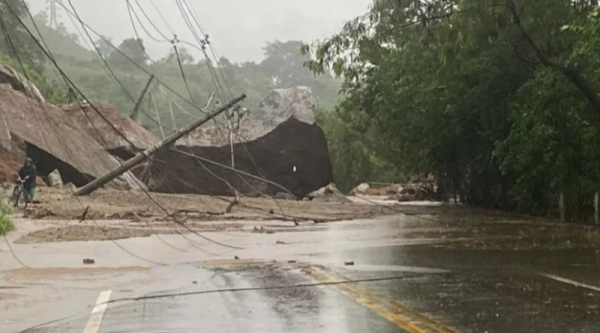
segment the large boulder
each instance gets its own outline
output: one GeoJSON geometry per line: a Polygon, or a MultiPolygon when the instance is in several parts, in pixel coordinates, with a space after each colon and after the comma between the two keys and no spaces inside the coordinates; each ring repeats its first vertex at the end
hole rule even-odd
{"type": "Polygon", "coordinates": [[[29,97],[35,99],[40,102],[46,102],[43,96],[37,87],[14,69],[4,64],[0,64],[0,84],[8,85],[11,88],[15,90],[23,93],[29,97]]]}
{"type": "Polygon", "coordinates": [[[207,160],[214,161],[228,166],[232,164],[230,140],[227,119],[221,119],[209,126],[201,128],[176,143],[175,147],[160,150],[156,155],[151,170],[150,189],[162,192],[189,193],[200,193],[216,195],[231,195],[233,188],[246,195],[268,194],[273,195],[287,190],[299,198],[332,182],[332,170],[328,148],[324,133],[316,124],[310,88],[299,87],[291,89],[281,89],[273,91],[261,104],[258,109],[247,113],[243,116],[238,115],[231,120],[235,168],[270,181],[264,182],[237,173],[211,163],[207,160]],[[200,160],[191,156],[198,156],[206,160],[200,160]]]}
{"type": "Polygon", "coordinates": [[[129,159],[139,152],[158,144],[160,140],[151,132],[130,118],[123,115],[116,109],[110,107],[98,105],[94,105],[102,115],[102,117],[89,105],[86,104],[82,106],[78,105],[69,105],[60,107],[69,117],[94,138],[96,142],[112,154],[122,159],[129,159]],[[118,129],[127,139],[126,141],[122,136],[118,135],[114,128],[118,129]],[[109,120],[112,126],[107,123],[103,117],[109,120]]]}
{"type": "MultiPolygon", "coordinates": [[[[15,90],[12,86],[0,85],[0,163],[7,172],[12,172],[22,164],[25,154],[33,159],[41,175],[46,175],[57,169],[65,182],[71,182],[78,186],[86,184],[92,180],[105,174],[119,166],[118,161],[108,153],[83,129],[58,108],[39,99],[27,97],[30,94],[15,90]]],[[[142,187],[132,174],[128,173],[108,184],[112,187],[128,189],[138,189],[142,187]]],[[[11,176],[5,173],[4,178],[11,176]]]]}
{"type": "MultiPolygon", "coordinates": [[[[128,160],[143,151],[158,144],[160,141],[153,133],[135,121],[128,117],[121,114],[119,110],[111,107],[100,105],[94,105],[101,115],[88,104],[78,105],[68,105],[61,108],[69,118],[75,122],[93,137],[95,141],[109,153],[122,161],[128,160]],[[125,139],[114,130],[115,128],[124,135],[125,139]],[[109,120],[111,124],[110,126],[105,119],[109,120]]],[[[136,177],[146,183],[148,182],[148,163],[142,163],[131,170],[136,177]]]]}

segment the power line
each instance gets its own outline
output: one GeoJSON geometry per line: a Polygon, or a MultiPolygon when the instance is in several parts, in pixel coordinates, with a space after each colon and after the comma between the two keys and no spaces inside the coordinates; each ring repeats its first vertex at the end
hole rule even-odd
{"type": "MultiPolygon", "coordinates": [[[[57,68],[62,74],[64,79],[69,81],[73,86],[73,87],[79,91],[81,95],[85,98],[85,97],[66,75],[58,65],[52,55],[45,50],[33,35],[30,30],[26,27],[22,21],[10,6],[7,3],[7,5],[20,22],[42,50],[47,55],[57,68]]],[[[182,226],[202,238],[225,247],[232,247],[225,244],[212,240],[207,237],[203,236],[183,225],[182,226]]],[[[96,109],[94,105],[90,103],[90,106],[110,125],[119,133],[115,128],[101,113],[98,109],[96,109]]],[[[153,200],[160,208],[166,211],[159,203],[153,200]]],[[[143,191],[152,199],[147,192],[142,188],[143,191]]],[[[124,250],[126,250],[123,248],[113,240],[115,244],[116,244],[124,250]]],[[[94,128],[95,126],[92,121],[88,118],[94,128]]],[[[84,208],[79,199],[77,197],[78,202],[82,205],[82,208],[84,208]]],[[[144,259],[146,261],[157,264],[155,262],[144,259]]],[[[135,177],[134,178],[135,182],[139,182],[135,177]]],[[[125,138],[130,144],[131,142],[125,138]]],[[[6,5],[6,0],[3,0],[5,3],[6,5]]],[[[32,15],[28,10],[30,16],[32,15]]],[[[35,26],[37,30],[37,25],[35,25],[35,26]]],[[[97,225],[95,221],[93,222],[97,225]]],[[[236,248],[235,246],[231,248],[236,248]]],[[[131,254],[128,250],[127,252],[131,254]]],[[[133,144],[131,145],[136,147],[133,144]]],[[[137,256],[135,257],[142,258],[137,256]]],[[[117,160],[119,163],[121,162],[117,160]]],[[[175,221],[178,225],[177,221],[175,221]]]]}
{"type": "MultiPolygon", "coordinates": [[[[129,302],[135,302],[158,299],[183,297],[213,294],[249,292],[260,291],[296,289],[308,289],[329,286],[371,283],[380,282],[406,280],[408,277],[404,275],[402,276],[393,276],[376,278],[362,279],[350,279],[334,281],[320,282],[299,284],[258,287],[232,288],[216,289],[177,293],[171,293],[148,295],[136,297],[128,297],[110,300],[106,302],[96,305],[106,305],[129,302]]],[[[20,333],[28,332],[31,330],[58,323],[79,316],[76,314],[59,319],[29,328],[20,333]]]]}
{"type": "MultiPolygon", "coordinates": [[[[92,44],[99,57],[106,67],[113,78],[129,98],[132,102],[136,102],[134,98],[127,90],[122,83],[117,77],[113,70],[111,69],[106,60],[105,60],[97,46],[93,42],[93,40],[89,34],[86,28],[82,23],[81,18],[77,15],[76,17],[79,21],[85,33],[92,44]]],[[[110,124],[118,135],[122,137],[131,145],[134,150],[137,147],[128,139],[115,127],[106,118],[106,122],[110,124]]],[[[71,1],[72,0],[68,0],[71,7],[75,13],[75,9],[71,1]]],[[[91,103],[90,105],[95,109],[95,108],[91,103]]],[[[79,93],[83,96],[83,94],[79,93]]]]}
{"type": "MultiPolygon", "coordinates": [[[[87,31],[85,28],[86,26],[95,33],[101,38],[103,39],[114,48],[114,46],[101,35],[99,34],[89,27],[89,25],[85,24],[77,14],[74,8],[72,7],[74,13],[70,13],[75,16],[80,22],[86,33],[87,35],[87,31]]],[[[65,8],[64,4],[63,4],[59,1],[58,1],[61,6],[66,9],[69,14],[70,12],[69,10],[65,8]]],[[[134,62],[130,59],[127,59],[132,62],[137,66],[143,70],[138,64],[134,62]]],[[[124,55],[118,48],[117,48],[114,49],[120,52],[120,53],[124,55]]],[[[91,35],[90,37],[88,33],[88,37],[91,41],[91,35]]],[[[198,109],[200,109],[194,106],[196,105],[190,104],[193,106],[198,109]]],[[[165,87],[169,89],[169,87],[165,85],[165,87]]],[[[188,101],[183,98],[182,99],[187,102],[188,101]]],[[[247,153],[249,154],[249,153],[246,148],[247,153]]],[[[164,210],[164,208],[162,207],[160,208],[164,210]]],[[[72,2],[71,4],[70,2],[71,6],[72,6],[72,2]]],[[[166,210],[164,211],[168,213],[166,210]]],[[[157,202],[154,203],[158,204],[157,202]]],[[[190,231],[194,232],[191,230],[190,230],[190,231]]]]}
{"type": "MultiPolygon", "coordinates": [[[[226,80],[222,69],[219,65],[215,50],[214,49],[208,39],[208,36],[205,32],[199,20],[193,10],[192,6],[188,4],[186,0],[176,0],[181,13],[188,26],[199,44],[207,62],[207,66],[213,80],[221,90],[219,92],[222,100],[224,96],[220,93],[223,89],[215,72],[210,58],[206,52],[206,48],[207,44],[213,56],[217,62],[217,67],[226,86],[231,95],[231,90],[226,80]],[[198,27],[204,39],[200,39],[196,33],[191,23],[184,8],[189,12],[191,17],[198,27]]],[[[248,150],[244,142],[240,142],[249,158],[259,173],[260,175],[260,171],[248,150]]],[[[227,127],[230,133],[230,140],[231,138],[231,128],[227,127]]],[[[229,145],[233,145],[232,141],[229,145]]]]}
{"type": "MultiPolygon", "coordinates": [[[[87,31],[86,26],[77,14],[76,10],[70,0],[69,1],[72,9],[76,17],[80,22],[85,33],[90,41],[94,47],[98,56],[104,64],[109,73],[109,74],[132,102],[136,102],[134,98],[128,91],[122,83],[118,78],[107,62],[103,57],[101,53],[97,47],[93,42],[93,40],[87,31]]],[[[145,53],[146,52],[142,45],[139,36],[137,36],[137,32],[131,13],[132,8],[129,5],[129,1],[127,1],[129,14],[131,19],[132,24],[134,28],[138,42],[145,53]]],[[[142,113],[146,115],[149,119],[160,126],[163,126],[155,120],[143,107],[141,107],[142,113]]],[[[189,92],[189,85],[188,87],[187,82],[184,75],[184,79],[189,92]]],[[[152,61],[147,53],[146,53],[147,57],[152,61]]],[[[119,52],[118,48],[115,49],[119,52]]],[[[190,97],[192,97],[190,92],[190,97]]],[[[183,68],[182,73],[183,75],[183,68]]],[[[135,146],[132,147],[135,148],[135,146]]]]}
{"type": "Polygon", "coordinates": [[[138,36],[133,17],[134,16],[146,34],[153,40],[159,43],[162,43],[166,41],[162,40],[161,40],[155,37],[151,34],[150,34],[141,21],[139,17],[135,11],[134,12],[133,7],[129,1],[130,0],[126,0],[126,4],[128,9],[128,13],[136,34],[136,36],[138,36]]]}
{"type": "Polygon", "coordinates": [[[192,22],[187,13],[184,6],[180,0],[176,0],[176,3],[183,18],[185,22],[199,46],[206,59],[208,68],[215,85],[217,86],[218,90],[221,100],[225,100],[224,90],[215,73],[214,72],[214,68],[211,67],[212,62],[210,58],[206,53],[205,49],[207,44],[209,44],[208,35],[204,34],[203,35],[204,38],[200,38],[193,25],[192,22]]]}
{"type": "Polygon", "coordinates": [[[67,8],[66,5],[59,0],[55,0],[58,4],[62,6],[68,14],[72,15],[77,18],[82,26],[84,26],[99,37],[103,41],[137,68],[148,76],[155,75],[155,80],[172,93],[178,97],[189,105],[203,113],[206,114],[206,112],[184,97],[179,93],[161,80],[156,75],[151,73],[145,68],[133,60],[126,54],[117,47],[108,39],[99,33],[88,24],[81,20],[78,15],[67,8]]]}
{"type": "Polygon", "coordinates": [[[7,237],[6,234],[3,234],[3,236],[8,247],[10,251],[12,256],[19,264],[25,268],[29,269],[33,268],[27,265],[18,257],[10,243],[10,242],[7,237]]]}
{"type": "MultiPolygon", "coordinates": [[[[150,38],[158,42],[171,42],[176,48],[176,43],[179,42],[178,38],[175,36],[171,41],[163,34],[149,17],[144,10],[137,0],[135,1],[142,13],[158,33],[162,36],[164,40],[159,40],[150,34],[141,21],[139,17],[132,6],[127,6],[130,11],[130,17],[133,24],[133,18],[131,18],[131,12],[133,12],[139,23],[150,38]]],[[[187,90],[190,95],[191,101],[195,103],[193,96],[190,92],[190,88],[182,67],[182,63],[178,51],[175,47],[175,54],[178,60],[179,65],[184,82],[187,90]]],[[[216,85],[214,78],[213,79],[213,83],[216,85]]],[[[130,0],[127,0],[128,5],[130,0]]],[[[222,96],[221,95],[221,99],[224,100],[222,96]]],[[[135,23],[134,26],[135,31],[135,23]]],[[[137,37],[137,31],[136,34],[137,37]]]]}
{"type": "MultiPolygon", "coordinates": [[[[144,30],[145,30],[144,26],[141,23],[141,22],[135,13],[134,12],[132,16],[132,8],[130,4],[129,0],[126,1],[126,2],[128,14],[129,15],[133,30],[136,37],[136,41],[137,41],[141,49],[150,62],[155,63],[156,63],[150,56],[147,52],[139,36],[133,17],[133,15],[135,15],[138,21],[144,30]]],[[[146,32],[148,35],[147,31],[146,32]]]]}
{"type": "MultiPolygon", "coordinates": [[[[5,4],[24,27],[42,50],[48,56],[53,60],[53,58],[39,43],[35,37],[28,28],[24,25],[22,21],[14,11],[12,7],[8,4],[6,0],[2,0],[5,4]]],[[[137,255],[126,249],[114,240],[111,241],[116,245],[125,252],[136,258],[150,263],[162,265],[162,264],[149,260],[137,255]]],[[[11,43],[9,43],[14,52],[16,52],[16,49],[13,44],[8,31],[5,27],[4,21],[0,16],[0,22],[4,28],[1,30],[5,31],[5,38],[11,43]]],[[[50,123],[54,120],[48,116],[48,112],[45,106],[42,102],[38,100],[38,102],[44,113],[44,114],[50,123]]],[[[61,141],[59,136],[57,136],[57,139],[65,151],[67,155],[72,157],[72,152],[67,148],[68,147],[59,141],[61,141]]],[[[22,68],[24,77],[29,81],[27,73],[24,69],[22,62],[18,54],[15,53],[17,57],[17,60],[22,68]]],[[[37,27],[37,25],[31,16],[29,9],[25,3],[25,8],[27,8],[28,13],[33,22],[39,35],[39,30],[37,27]]],[[[28,99],[28,101],[31,111],[36,115],[28,99]]],[[[84,210],[85,208],[79,199],[77,200],[84,210]]],[[[95,222],[97,221],[93,220],[94,223],[98,228],[103,229],[95,222]]],[[[48,146],[47,139],[45,139],[48,146]]],[[[11,249],[12,252],[12,246],[11,249]]]]}
{"type": "MultiPolygon", "coordinates": [[[[170,25],[156,5],[153,0],[150,0],[150,2],[157,12],[172,34],[175,35],[174,31],[173,30],[170,25]]],[[[143,10],[143,8],[138,2],[138,6],[143,10]]],[[[135,0],[136,2],[137,4],[137,0],[135,0]]]]}
{"type": "Polygon", "coordinates": [[[288,189],[274,182],[269,180],[246,172],[220,163],[191,153],[187,153],[176,148],[172,147],[170,150],[196,159],[201,161],[215,165],[221,168],[235,172],[236,174],[243,175],[272,185],[281,189],[289,194],[294,195],[288,189]]]}
{"type": "Polygon", "coordinates": [[[313,288],[315,287],[341,285],[366,283],[392,281],[403,280],[407,279],[406,275],[402,276],[397,276],[363,279],[353,279],[324,282],[309,283],[301,284],[260,287],[232,288],[208,290],[180,293],[152,295],[137,297],[131,297],[111,300],[102,304],[111,304],[124,302],[139,301],[154,299],[158,299],[191,296],[211,294],[244,292],[272,290],[293,289],[313,288]]]}
{"type": "Polygon", "coordinates": [[[212,44],[208,40],[208,34],[206,34],[200,21],[197,14],[195,12],[192,3],[188,4],[187,0],[183,0],[183,2],[190,13],[193,19],[197,25],[201,32],[206,38],[208,46],[212,53],[213,57],[217,63],[217,67],[219,71],[229,94],[230,99],[233,94],[222,69],[218,64],[219,59],[217,56],[216,51],[212,44]]]}
{"type": "MultiPolygon", "coordinates": [[[[164,41],[159,41],[160,42],[170,41],[168,40],[170,39],[166,37],[154,23],[147,14],[146,12],[137,0],[134,0],[136,4],[141,11],[144,16],[147,20],[158,33],[163,37],[164,41]]],[[[144,28],[144,31],[150,36],[149,32],[144,28]]],[[[162,18],[162,15],[159,10],[159,14],[162,18]]],[[[144,27],[143,25],[140,19],[140,24],[144,27]]],[[[169,30],[171,30],[170,26],[168,26],[169,30]]],[[[172,34],[175,35],[174,31],[172,34]]],[[[166,20],[162,19],[166,22],[166,20]]],[[[155,39],[156,40],[158,41],[159,40],[155,39]]]]}
{"type": "MultiPolygon", "coordinates": [[[[275,203],[281,211],[282,213],[280,214],[264,209],[246,204],[241,201],[229,200],[223,197],[212,195],[207,191],[200,188],[192,184],[186,180],[184,180],[180,177],[176,176],[175,179],[184,185],[200,194],[205,194],[217,199],[228,203],[233,206],[233,205],[237,204],[250,210],[255,211],[269,217],[276,216],[284,220],[293,222],[295,223],[299,221],[308,220],[308,218],[299,217],[297,216],[291,216],[285,213],[285,212],[276,199],[271,198],[275,203]]],[[[209,171],[213,176],[222,181],[227,182],[231,188],[235,188],[229,184],[226,180],[209,171]]],[[[207,168],[203,165],[201,160],[197,160],[202,167],[207,168]]],[[[157,161],[161,163],[166,164],[168,163],[161,161],[157,161]]],[[[168,186],[171,191],[172,191],[172,187],[168,186]]],[[[264,192],[260,194],[264,196],[264,192]]]]}
{"type": "Polygon", "coordinates": [[[187,90],[190,96],[191,101],[195,103],[194,99],[184,72],[182,64],[177,47],[176,45],[173,45],[174,50],[177,60],[181,74],[187,90]]]}

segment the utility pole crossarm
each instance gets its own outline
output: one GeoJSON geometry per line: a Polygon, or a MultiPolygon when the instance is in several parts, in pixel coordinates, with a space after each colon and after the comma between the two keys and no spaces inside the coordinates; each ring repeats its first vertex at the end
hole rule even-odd
{"type": "Polygon", "coordinates": [[[158,144],[136,155],[136,156],[125,162],[119,167],[113,170],[107,174],[101,177],[96,179],[83,187],[74,193],[75,196],[80,196],[87,195],[111,181],[146,160],[160,149],[166,146],[173,144],[183,137],[188,135],[194,130],[218,116],[220,114],[226,111],[246,98],[246,94],[244,94],[234,99],[219,109],[203,118],[172,134],[167,138],[158,144]]]}

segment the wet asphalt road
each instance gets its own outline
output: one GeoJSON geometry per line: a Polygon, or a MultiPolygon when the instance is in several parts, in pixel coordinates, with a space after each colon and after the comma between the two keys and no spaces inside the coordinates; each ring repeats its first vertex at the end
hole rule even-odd
{"type": "Polygon", "coordinates": [[[98,242],[59,244],[13,245],[22,260],[36,268],[27,272],[17,268],[5,247],[0,247],[0,332],[93,333],[126,332],[491,332],[600,332],[600,237],[595,229],[518,221],[455,221],[451,218],[424,217],[399,215],[379,219],[304,226],[293,228],[285,224],[259,223],[274,233],[244,232],[229,232],[206,234],[213,239],[245,249],[235,250],[194,238],[194,246],[179,236],[167,236],[162,239],[186,251],[178,253],[155,238],[122,240],[117,243],[131,252],[169,265],[152,265],[125,253],[111,242],[98,242]],[[109,290],[112,303],[108,304],[95,331],[89,327],[93,307],[100,293],[109,290]],[[80,271],[81,256],[95,257],[97,271],[80,271]],[[68,270],[56,271],[55,267],[72,267],[68,270]],[[213,254],[202,253],[198,247],[213,254]],[[102,267],[113,267],[103,272],[102,267]]]}

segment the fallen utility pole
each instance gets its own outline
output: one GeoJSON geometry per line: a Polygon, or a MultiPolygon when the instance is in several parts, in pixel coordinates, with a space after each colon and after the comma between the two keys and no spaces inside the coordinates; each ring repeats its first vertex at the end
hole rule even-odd
{"type": "Polygon", "coordinates": [[[186,127],[174,133],[158,144],[136,155],[136,156],[125,162],[119,167],[105,175],[89,183],[74,193],[75,196],[87,195],[128,171],[146,160],[160,149],[166,146],[173,144],[178,140],[187,135],[197,128],[213,119],[220,114],[229,109],[246,98],[246,94],[244,94],[232,100],[221,108],[210,114],[206,117],[193,123],[186,127]]]}
{"type": "Polygon", "coordinates": [[[131,115],[130,118],[135,121],[139,123],[139,110],[141,106],[143,100],[151,84],[154,79],[154,75],[151,75],[146,85],[138,99],[135,105],[131,115]]]}

